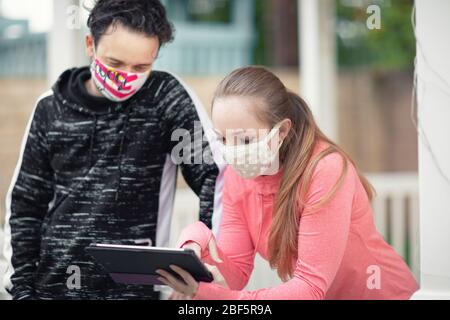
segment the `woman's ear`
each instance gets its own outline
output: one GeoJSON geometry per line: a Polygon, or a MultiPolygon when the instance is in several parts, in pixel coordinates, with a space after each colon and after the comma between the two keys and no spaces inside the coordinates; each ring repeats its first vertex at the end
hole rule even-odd
{"type": "Polygon", "coordinates": [[[280,123],[279,136],[279,137],[281,141],[285,140],[289,133],[292,128],[292,121],[289,119],[285,119],[280,123]]]}

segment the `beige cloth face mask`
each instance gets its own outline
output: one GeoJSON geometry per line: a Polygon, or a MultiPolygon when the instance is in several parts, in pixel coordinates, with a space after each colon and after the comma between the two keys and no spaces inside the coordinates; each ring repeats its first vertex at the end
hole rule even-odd
{"type": "Polygon", "coordinates": [[[253,179],[259,176],[266,175],[273,175],[277,173],[279,169],[279,151],[282,145],[282,140],[275,148],[273,145],[271,149],[269,145],[271,141],[279,132],[281,125],[281,123],[275,126],[266,137],[255,143],[244,145],[230,146],[222,145],[222,152],[226,162],[231,165],[238,175],[246,179],[253,179]]]}

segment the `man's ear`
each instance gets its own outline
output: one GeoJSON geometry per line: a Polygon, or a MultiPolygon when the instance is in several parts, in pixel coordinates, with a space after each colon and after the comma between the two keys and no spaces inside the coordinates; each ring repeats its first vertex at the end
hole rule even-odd
{"type": "Polygon", "coordinates": [[[91,34],[87,34],[85,38],[86,49],[86,53],[88,57],[92,60],[94,57],[94,39],[92,35],[91,34]]]}

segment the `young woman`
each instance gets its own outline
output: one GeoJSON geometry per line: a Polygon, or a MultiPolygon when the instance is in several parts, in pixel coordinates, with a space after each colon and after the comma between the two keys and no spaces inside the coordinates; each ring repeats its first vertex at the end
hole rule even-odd
{"type": "Polygon", "coordinates": [[[212,283],[197,283],[191,275],[175,266],[171,268],[185,280],[180,281],[163,270],[159,271],[161,281],[179,293],[173,298],[218,299],[407,299],[419,288],[405,262],[384,240],[375,228],[370,202],[374,193],[368,181],[358,170],[348,155],[320,131],[306,103],[297,95],[289,91],[275,75],[261,67],[247,67],[235,71],[223,80],[216,92],[213,104],[213,120],[216,131],[223,137],[225,159],[231,164],[226,171],[223,198],[223,216],[217,241],[209,229],[201,223],[196,223],[183,230],[178,246],[194,249],[209,267],[216,280],[212,283]],[[276,287],[249,292],[243,290],[251,274],[256,252],[265,258],[284,282],[276,287]],[[265,136],[257,136],[261,129],[266,131],[265,136]]]}

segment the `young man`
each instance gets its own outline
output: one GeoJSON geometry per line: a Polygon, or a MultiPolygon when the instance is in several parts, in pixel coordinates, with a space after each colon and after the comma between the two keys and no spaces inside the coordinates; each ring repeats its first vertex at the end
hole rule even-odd
{"type": "MultiPolygon", "coordinates": [[[[177,170],[172,152],[179,142],[172,139],[172,133],[179,129],[192,137],[199,121],[205,130],[209,125],[206,113],[184,86],[170,74],[151,70],[161,46],[172,40],[172,28],[166,17],[165,9],[158,0],[98,0],[87,21],[91,34],[86,38],[87,52],[92,61],[92,66],[65,71],[51,90],[39,99],[26,133],[20,158],[7,199],[7,213],[5,255],[10,262],[4,283],[14,299],[159,299],[152,287],[116,284],[92,258],[84,252],[91,243],[168,246],[170,222],[177,170]]],[[[220,221],[221,167],[213,161],[193,162],[189,155],[183,154],[185,161],[179,165],[187,182],[200,199],[200,220],[211,226],[212,220],[220,221]]],[[[211,154],[211,144],[205,138],[200,144],[201,150],[186,150],[194,153],[211,154]]]]}

